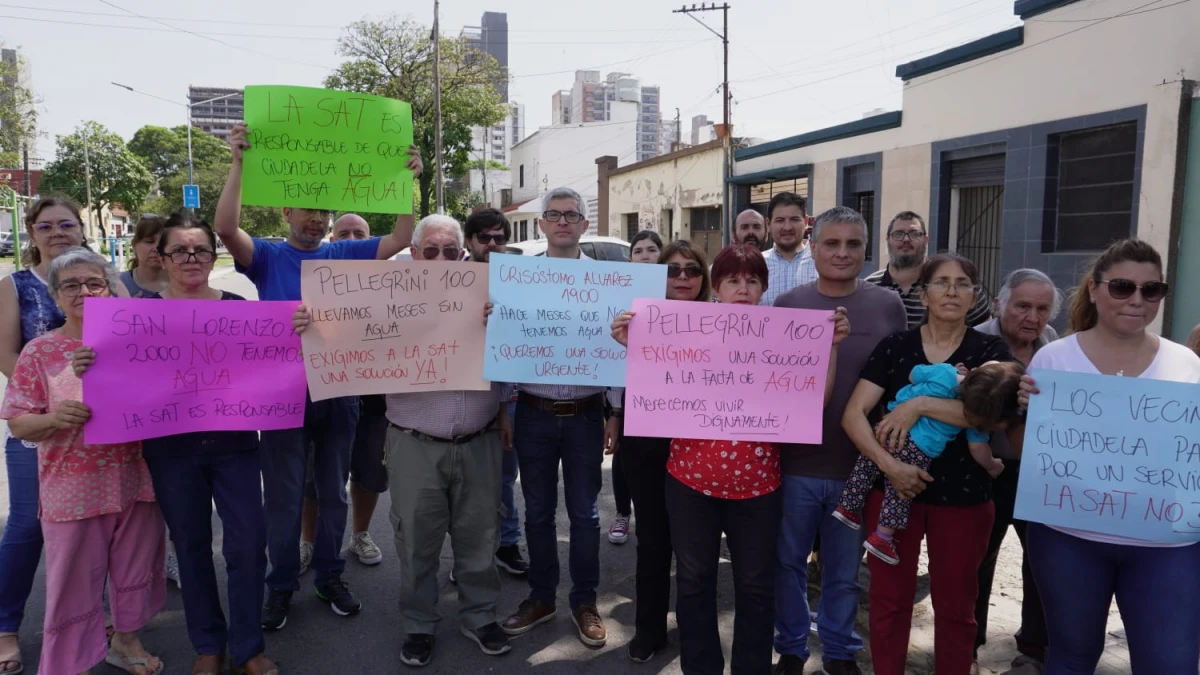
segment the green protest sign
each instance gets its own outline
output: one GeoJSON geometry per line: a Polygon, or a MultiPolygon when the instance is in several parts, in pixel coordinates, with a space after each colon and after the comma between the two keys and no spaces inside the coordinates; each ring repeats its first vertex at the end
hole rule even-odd
{"type": "Polygon", "coordinates": [[[413,209],[412,172],[406,168],[413,139],[411,104],[378,96],[317,88],[262,85],[245,87],[245,120],[250,148],[245,152],[242,185],[242,202],[248,205],[287,207],[408,215],[413,209]]]}

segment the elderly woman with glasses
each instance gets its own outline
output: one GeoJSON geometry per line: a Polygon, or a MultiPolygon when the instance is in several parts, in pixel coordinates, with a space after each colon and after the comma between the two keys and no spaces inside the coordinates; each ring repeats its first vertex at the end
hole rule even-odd
{"type": "MultiPolygon", "coordinates": [[[[225,667],[227,649],[231,664],[247,675],[265,675],[278,672],[266,655],[261,615],[266,567],[266,528],[259,475],[258,436],[253,430],[186,433],[144,440],[141,446],[177,553],[185,616],[190,640],[199,655],[192,675],[221,675],[225,667]],[[228,578],[229,619],[222,610],[213,559],[211,518],[214,503],[223,525],[222,551],[228,578]]],[[[190,213],[174,213],[166,222],[157,245],[170,281],[164,292],[146,294],[147,299],[244,301],[242,296],[212,288],[208,281],[216,258],[216,236],[205,221],[190,213]]],[[[76,375],[82,375],[95,361],[95,351],[83,345],[75,351],[73,364],[76,375]]]]}
{"type": "Polygon", "coordinates": [[[40,671],[49,675],[87,673],[102,660],[135,675],[150,675],[163,671],[163,662],[147,653],[136,634],[165,603],[163,567],[165,529],[139,443],[91,445],[84,441],[83,426],[91,417],[91,409],[82,402],[82,383],[69,364],[74,351],[80,349],[86,298],[108,296],[120,283],[112,266],[102,257],[84,248],[73,248],[58,255],[48,269],[48,290],[65,317],[65,325],[28,343],[17,360],[0,412],[16,437],[38,443],[40,512],[45,543],[47,597],[40,671]],[[110,647],[106,641],[103,599],[107,578],[115,632],[110,647]]]}

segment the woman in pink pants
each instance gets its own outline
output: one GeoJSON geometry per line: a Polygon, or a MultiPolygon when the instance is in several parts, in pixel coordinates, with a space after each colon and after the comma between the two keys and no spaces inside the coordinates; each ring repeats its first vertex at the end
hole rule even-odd
{"type": "Polygon", "coordinates": [[[147,653],[136,634],[162,606],[165,598],[164,559],[164,524],[154,497],[151,478],[141,455],[140,443],[86,445],[82,428],[92,411],[82,403],[82,384],[71,368],[70,355],[81,345],[84,302],[86,297],[108,297],[119,282],[115,270],[100,256],[84,248],[72,248],[55,259],[48,270],[49,293],[66,317],[64,326],[29,342],[18,357],[0,412],[16,438],[37,442],[40,498],[39,516],[45,542],[47,601],[39,672],[43,675],[76,675],[90,672],[101,660],[135,675],[154,675],[163,671],[163,662],[147,653]],[[107,578],[115,631],[110,647],[106,642],[103,593],[107,578]]]}

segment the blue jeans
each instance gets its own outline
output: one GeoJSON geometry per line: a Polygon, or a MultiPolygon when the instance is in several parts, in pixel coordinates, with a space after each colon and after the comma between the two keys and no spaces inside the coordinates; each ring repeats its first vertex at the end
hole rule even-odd
{"type": "Polygon", "coordinates": [[[516,410],[515,445],[520,449],[518,458],[526,509],[525,524],[530,567],[528,576],[531,600],[551,604],[555,603],[560,576],[555,515],[558,498],[558,474],[561,461],[567,513],[570,521],[569,569],[573,585],[569,597],[570,607],[594,604],[599,580],[599,547],[600,527],[597,503],[602,481],[603,441],[603,415],[599,406],[566,418],[519,403],[516,410]]]}
{"type": "MultiPolygon", "coordinates": [[[[511,451],[504,451],[502,463],[502,504],[500,540],[500,546],[511,546],[516,545],[520,542],[521,536],[519,514],[515,501],[515,485],[519,472],[519,464],[516,447],[511,451]]],[[[508,408],[510,420],[515,423],[515,402],[510,402],[508,408]]]]}
{"type": "Polygon", "coordinates": [[[1042,598],[1049,639],[1045,675],[1092,675],[1104,649],[1108,612],[1114,595],[1125,627],[1132,673],[1193,674],[1200,666],[1200,588],[1195,575],[1200,566],[1200,543],[1174,549],[1092,542],[1031,521],[1027,528],[1028,556],[1042,598]]]}
{"type": "Polygon", "coordinates": [[[319,507],[311,566],[317,586],[341,576],[346,565],[340,550],[346,527],[348,507],[346,487],[359,410],[357,396],[307,402],[304,427],[295,429],[261,432],[260,453],[268,554],[272,567],[265,580],[269,590],[299,591],[299,546],[307,455],[311,443],[313,455],[314,485],[319,507]]]}
{"type": "Polygon", "coordinates": [[[832,517],[846,482],[785,474],[782,479],[783,511],[777,550],[779,561],[775,573],[775,648],[777,652],[807,659],[809,655],[810,611],[807,595],[808,581],[808,561],[818,532],[821,540],[820,562],[822,570],[821,589],[818,612],[818,629],[824,660],[853,660],[855,653],[863,648],[862,639],[854,633],[860,592],[858,572],[862,554],[862,533],[844,526],[832,517]]]}
{"type": "Polygon", "coordinates": [[[189,638],[198,654],[219,655],[227,649],[234,664],[240,666],[265,650],[265,639],[260,623],[266,565],[266,533],[258,471],[259,459],[254,451],[175,457],[152,457],[147,462],[161,509],[174,542],[179,564],[184,608],[189,638]],[[228,583],[229,621],[222,610],[213,557],[211,518],[214,502],[223,527],[222,553],[225,560],[228,583]]]}
{"type": "Polygon", "coordinates": [[[8,518],[0,545],[0,633],[18,632],[23,619],[26,602],[30,593],[42,551],[43,541],[38,512],[39,485],[37,468],[38,464],[36,447],[26,447],[23,442],[11,437],[7,442],[5,451],[10,503],[8,518]]]}

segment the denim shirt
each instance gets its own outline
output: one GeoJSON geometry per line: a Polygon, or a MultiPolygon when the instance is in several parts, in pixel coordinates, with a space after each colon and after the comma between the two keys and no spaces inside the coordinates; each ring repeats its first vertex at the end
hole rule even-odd
{"type": "MultiPolygon", "coordinates": [[[[256,451],[259,443],[259,436],[257,431],[201,431],[142,440],[142,455],[147,459],[170,457],[186,457],[256,451]]],[[[221,300],[246,300],[242,296],[223,291],[221,300]]],[[[161,299],[161,295],[152,292],[145,295],[143,299],[161,299]]]]}

